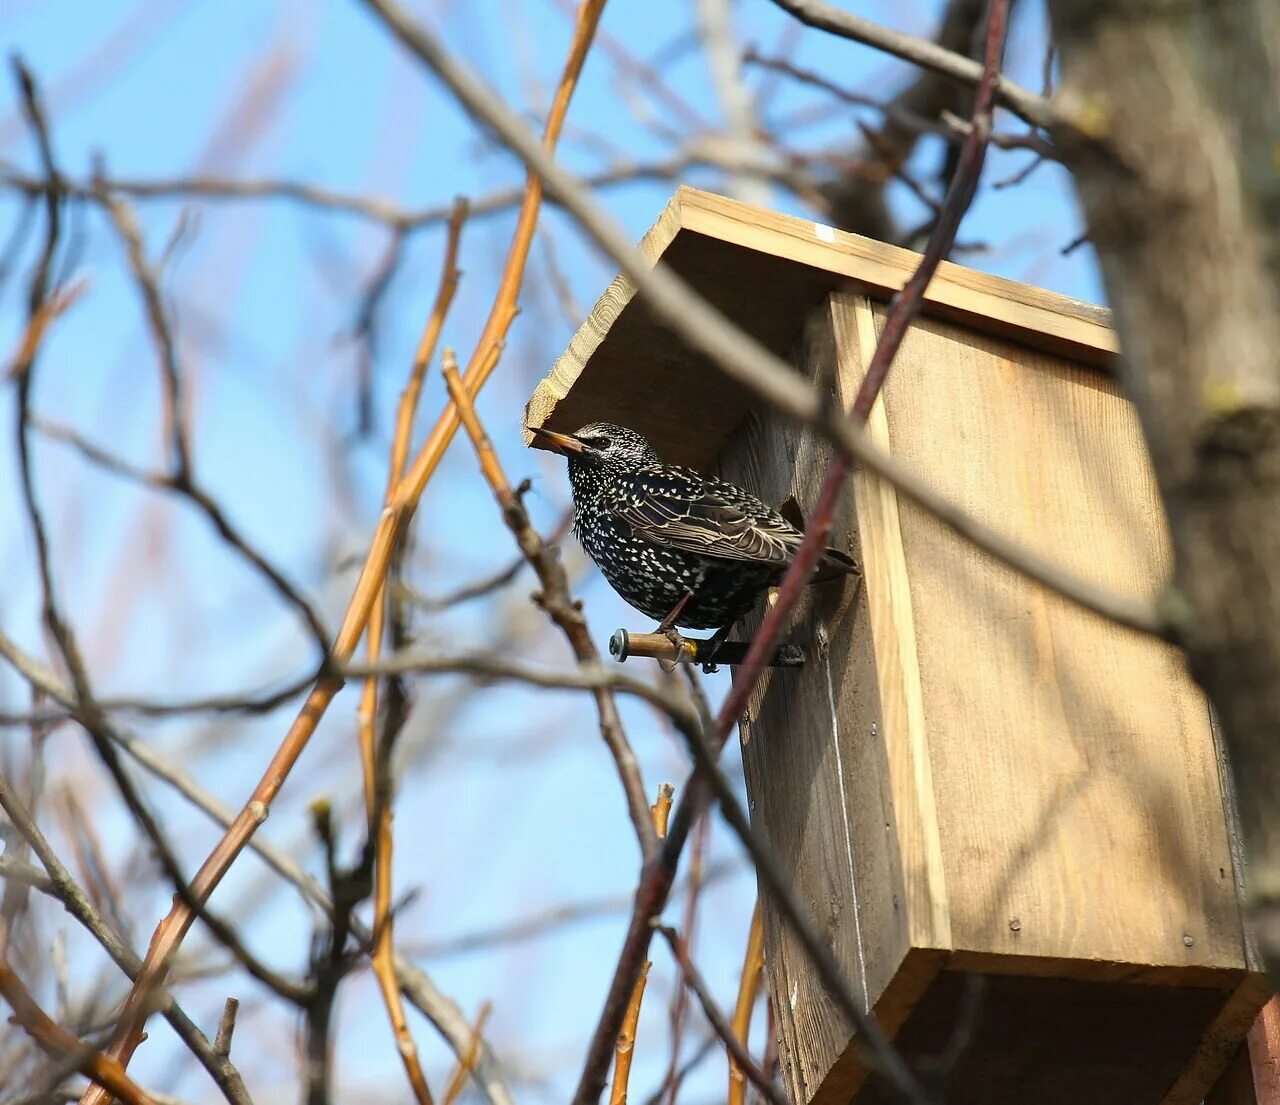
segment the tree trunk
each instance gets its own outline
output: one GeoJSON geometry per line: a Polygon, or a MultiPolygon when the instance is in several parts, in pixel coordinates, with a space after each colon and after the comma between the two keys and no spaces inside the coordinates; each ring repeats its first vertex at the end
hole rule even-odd
{"type": "Polygon", "coordinates": [[[1270,0],[1049,0],[1064,75],[1055,135],[1072,169],[1124,348],[1123,381],[1141,416],[1170,519],[1178,564],[1165,607],[1185,632],[1190,665],[1219,713],[1234,770],[1246,840],[1252,920],[1273,977],[1280,973],[1280,2],[1270,0]]]}

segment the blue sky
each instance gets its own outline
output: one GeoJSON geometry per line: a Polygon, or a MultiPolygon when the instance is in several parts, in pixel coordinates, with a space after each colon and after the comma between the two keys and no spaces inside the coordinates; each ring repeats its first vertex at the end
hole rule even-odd
{"type": "MultiPolygon", "coordinates": [[[[359,3],[141,0],[110,4],[9,0],[1,38],[43,81],[63,171],[84,178],[99,153],[112,176],[146,179],[197,174],[298,179],[417,207],[484,195],[523,179],[516,161],[480,136],[435,83],[408,60],[359,3]]],[[[378,511],[390,418],[434,287],[443,241],[438,229],[415,235],[378,315],[372,435],[354,437],[358,350],[350,337],[355,303],[386,247],[386,232],[369,221],[275,202],[189,203],[174,200],[137,205],[152,258],[172,243],[163,276],[189,386],[197,473],[250,537],[337,623],[378,511]]],[[[399,924],[403,943],[431,940],[634,886],[636,857],[620,795],[588,706],[570,696],[501,690],[463,694],[442,682],[419,687],[398,811],[397,887],[422,887],[399,924]]],[[[36,450],[39,484],[54,536],[56,571],[101,693],[169,698],[267,685],[302,672],[313,659],[295,620],[189,509],[104,475],[52,442],[36,450]]],[[[85,211],[79,266],[91,289],[47,341],[35,388],[35,408],[143,467],[160,465],[158,369],[118,243],[97,212],[85,211]]],[[[493,999],[492,1042],[534,1077],[521,1098],[559,1100],[572,1085],[614,961],[623,919],[614,915],[514,948],[425,964],[468,1012],[493,999]]],[[[1017,188],[983,190],[960,236],[991,245],[965,262],[1089,300],[1101,295],[1090,251],[1058,254],[1079,230],[1065,173],[1045,165],[1017,188]]],[[[568,22],[549,0],[411,4],[466,62],[537,119],[568,44],[568,22]]],[[[479,407],[512,477],[534,477],[534,517],[547,530],[561,513],[567,488],[556,460],[522,450],[517,429],[525,397],[573,332],[553,294],[539,245],[506,356],[479,407]]],[[[420,509],[410,582],[437,594],[510,561],[513,552],[463,439],[458,439],[420,509]]],[[[288,709],[265,718],[140,724],[137,730],[226,801],[239,804],[289,722],[288,709]]],[[[354,691],[345,692],[331,712],[263,832],[316,867],[304,806],[321,791],[348,805],[360,787],[353,742],[354,691]]],[[[628,113],[606,60],[594,54],[573,105],[561,157],[581,172],[605,166],[613,150],[639,162],[670,151],[628,113]]],[[[18,507],[10,388],[0,398],[5,439],[0,459],[1,624],[29,648],[42,651],[31,545],[18,507]]],[[[256,861],[242,862],[215,899],[272,963],[303,966],[310,923],[293,894],[262,879],[256,861]]],[[[342,1001],[339,1096],[403,1098],[401,1077],[374,989],[364,974],[351,981],[342,1001]]],[[[420,646],[484,647],[504,620],[520,623],[514,652],[548,664],[568,663],[565,645],[529,611],[523,578],[508,606],[488,602],[417,622],[420,646]]],[[[465,356],[482,323],[513,222],[510,213],[474,222],[465,232],[463,284],[444,338],[465,356]]],[[[704,897],[697,958],[729,1005],[754,891],[742,874],[718,882],[704,897]]],[[[64,730],[50,741],[49,763],[95,805],[112,857],[144,885],[146,871],[78,734],[64,730]]],[[[248,1008],[242,1028],[251,1087],[263,1102],[292,1092],[294,1025],[288,1016],[248,1008]]],[[[602,26],[639,57],[658,55],[694,25],[689,2],[612,0],[602,26]]],[[[907,70],[869,50],[807,31],[794,58],[862,91],[892,92],[907,70]]],[[[553,210],[544,221],[576,300],[589,306],[615,271],[553,210]]],[[[659,953],[641,1033],[633,1100],[655,1085],[666,1060],[665,1017],[672,972],[659,953]]],[[[214,1099],[204,1075],[179,1065],[162,1025],[134,1063],[142,1084],[197,1100],[214,1099]]],[[[683,756],[662,725],[628,705],[626,716],[650,786],[684,777],[683,756]]],[[[601,197],[637,239],[663,206],[673,182],[614,187],[601,197]]],[[[153,784],[148,791],[193,867],[216,839],[209,823],[153,784]]],[[[1044,26],[1039,4],[1022,4],[1010,51],[1014,78],[1038,88],[1044,26]]],[[[701,52],[687,50],[664,71],[672,87],[712,119],[720,116],[701,52]]],[[[35,164],[11,83],[0,81],[0,160],[28,168],[35,164]]],[[[734,17],[741,41],[772,49],[787,21],[767,0],[739,0],[734,17]]],[[[579,584],[598,637],[635,621],[592,571],[579,584]]],[[[938,5],[910,0],[850,5],[905,30],[929,32],[938,5]]],[[[0,288],[0,339],[10,349],[21,330],[25,283],[11,274],[0,288]]],[[[211,1030],[227,988],[220,982],[187,987],[188,1005],[211,1030]]],[[[852,139],[849,117],[787,137],[804,150],[852,139]]],[[[449,1062],[443,1046],[415,1013],[412,1023],[435,1081],[449,1062]]],[[[714,1100],[724,1076],[716,1058],[691,1085],[688,1101],[714,1100]]],[[[141,943],[166,896],[141,889],[134,902],[141,943]]],[[[986,183],[1011,175],[1030,155],[992,151],[986,183]]],[[[433,369],[423,401],[420,430],[442,409],[443,388],[433,369]]],[[[773,113],[816,101],[815,93],[783,85],[773,113]]],[[[16,198],[0,195],[0,236],[25,216],[16,198]]],[[[0,674],[0,706],[22,708],[20,685],[0,674]]],[[[921,216],[917,200],[893,193],[904,222],[921,216]]],[[[717,826],[711,855],[727,860],[737,853],[717,826]]],[[[795,199],[775,192],[775,205],[799,212],[795,199]]],[[[939,153],[928,145],[917,160],[927,170],[939,153]]],[[[689,181],[715,188],[716,177],[700,171],[689,181]]],[[[349,817],[345,844],[353,850],[359,833],[349,817]]]]}

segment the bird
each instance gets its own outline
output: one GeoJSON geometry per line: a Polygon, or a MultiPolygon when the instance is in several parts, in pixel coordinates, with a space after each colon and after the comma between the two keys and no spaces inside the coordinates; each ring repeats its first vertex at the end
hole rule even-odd
{"type": "MultiPolygon", "coordinates": [[[[592,422],[569,435],[534,426],[532,432],[546,447],[565,456],[572,491],[574,532],[611,587],[632,607],[660,622],[659,632],[676,627],[717,630],[710,650],[703,650],[709,661],[733,624],[750,612],[764,591],[779,581],[804,537],[781,513],[741,487],[691,469],[665,464],[646,438],[634,430],[608,422],[592,422]]],[[[814,582],[858,572],[857,564],[843,552],[827,547],[819,561],[814,582]]]]}

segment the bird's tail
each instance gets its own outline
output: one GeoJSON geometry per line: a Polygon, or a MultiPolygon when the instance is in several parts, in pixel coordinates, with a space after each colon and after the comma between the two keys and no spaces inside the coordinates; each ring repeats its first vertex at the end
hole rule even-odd
{"type": "Polygon", "coordinates": [[[826,582],[850,574],[860,574],[860,567],[851,557],[836,549],[828,547],[819,562],[815,573],[814,582],[826,582]]]}

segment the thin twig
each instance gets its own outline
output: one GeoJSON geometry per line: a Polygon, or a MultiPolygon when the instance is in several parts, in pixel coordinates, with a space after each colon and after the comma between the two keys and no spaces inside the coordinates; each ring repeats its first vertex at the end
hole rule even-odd
{"type": "MultiPolygon", "coordinates": [[[[546,908],[490,928],[471,931],[461,935],[402,943],[402,949],[415,959],[436,960],[524,942],[548,935],[561,928],[604,916],[612,916],[628,910],[634,897],[633,891],[546,908]]],[[[710,865],[696,886],[709,886],[742,869],[732,864],[719,862],[710,865]]],[[[673,897],[693,887],[695,883],[686,878],[673,889],[673,897]]],[[[0,877],[5,871],[0,863],[0,877]]]]}
{"type": "MultiPolygon", "coordinates": [[[[635,982],[614,1050],[614,1078],[610,1095],[610,1105],[626,1105],[628,1095],[630,1071],[633,1063],[638,1025],[647,979],[651,964],[647,961],[643,964],[635,982]]],[[[653,831],[658,841],[666,837],[674,789],[669,783],[659,784],[656,800],[650,809],[653,831]]]]}
{"type": "MultiPolygon", "coordinates": [[[[369,834],[374,846],[374,885],[375,889],[373,966],[399,1052],[418,1105],[432,1105],[432,1097],[406,1017],[394,967],[394,919],[392,913],[393,810],[390,778],[391,746],[400,725],[388,722],[379,746],[375,748],[375,728],[378,716],[378,678],[370,675],[365,681],[357,715],[369,834]]],[[[451,219],[437,293],[418,345],[411,371],[398,405],[383,502],[389,502],[402,475],[428,363],[432,359],[459,282],[457,259],[468,208],[466,200],[458,199],[451,219]]],[[[388,603],[387,586],[383,586],[371,610],[366,637],[366,655],[375,664],[380,654],[388,603]]],[[[397,711],[396,720],[403,721],[403,711],[397,711]]]]}
{"type": "MultiPolygon", "coordinates": [[[[744,1043],[744,1037],[738,1033],[715,1001],[704,979],[692,961],[686,941],[670,926],[655,924],[655,930],[665,938],[669,945],[685,982],[698,999],[707,1020],[725,1045],[730,1057],[731,1070],[741,1071],[741,1076],[755,1085],[772,1105],[792,1105],[781,1091],[769,1079],[762,1069],[752,1058],[744,1043]]],[[[732,1096],[732,1081],[729,1105],[741,1105],[742,1098],[732,1096]]]]}
{"type": "Polygon", "coordinates": [[[224,1010],[220,1019],[214,1044],[214,1052],[218,1055],[225,1057],[229,1056],[239,1005],[239,1000],[233,997],[228,997],[224,1005],[224,1010]]]}
{"type": "Polygon", "coordinates": [[[641,965],[618,1033],[614,1051],[614,1079],[610,1095],[610,1105],[626,1105],[630,1072],[634,1055],[637,1028],[649,971],[652,964],[647,960],[641,965]]]}
{"type": "MultiPolygon", "coordinates": [[[[968,136],[968,122],[946,111],[936,119],[917,114],[899,102],[898,98],[887,100],[846,88],[814,70],[800,66],[784,58],[762,54],[749,49],[743,57],[744,63],[787,76],[798,82],[820,90],[849,105],[868,108],[904,127],[923,133],[937,134],[951,142],[959,144],[968,136]]],[[[1005,150],[1030,150],[1043,160],[1061,162],[1061,156],[1050,140],[1034,131],[1023,134],[994,131],[990,136],[990,144],[1005,150]]]]}
{"type": "MultiPolygon", "coordinates": [[[[821,0],[772,0],[776,5],[808,26],[872,47],[965,84],[978,87],[984,79],[984,67],[972,59],[948,50],[927,39],[900,32],[821,0]]],[[[996,96],[999,103],[1035,126],[1048,129],[1059,120],[1049,101],[1001,76],[996,87],[996,96]]]]}
{"type": "MultiPolygon", "coordinates": [[[[761,981],[764,965],[763,925],[761,905],[758,899],[751,918],[748,940],[731,1027],[734,1037],[741,1042],[744,1051],[748,1048],[750,1024],[761,981]]],[[[731,1054],[729,1062],[729,1081],[727,1105],[746,1105],[746,1074],[737,1059],[731,1054]]],[[[765,1073],[764,1080],[772,1087],[771,1081],[765,1073]]]]}
{"type": "MultiPolygon", "coordinates": [[[[451,399],[472,441],[483,472],[502,511],[503,519],[538,578],[542,589],[535,600],[564,635],[580,665],[597,665],[600,657],[580,606],[570,595],[566,573],[554,547],[547,545],[531,524],[519,494],[512,489],[476,413],[449,349],[445,351],[443,371],[451,399]]],[[[602,736],[614,760],[644,861],[648,861],[656,851],[656,840],[638,761],[628,740],[611,691],[601,688],[594,692],[602,736]]]]}
{"type": "Polygon", "coordinates": [[[471,1036],[471,1041],[465,1053],[458,1058],[457,1066],[446,1084],[446,1090],[440,1105],[455,1105],[463,1090],[473,1070],[479,1054],[484,1029],[492,1009],[491,1003],[486,1001],[480,1007],[471,1036]]]}
{"type": "MultiPolygon", "coordinates": [[[[515,579],[528,562],[522,554],[518,554],[509,564],[493,573],[446,593],[436,596],[425,594],[402,582],[395,588],[407,599],[425,612],[437,613],[474,600],[488,596],[505,587],[515,579]]],[[[572,524],[572,509],[565,513],[547,538],[548,545],[558,545],[570,532],[572,524]]]]}

